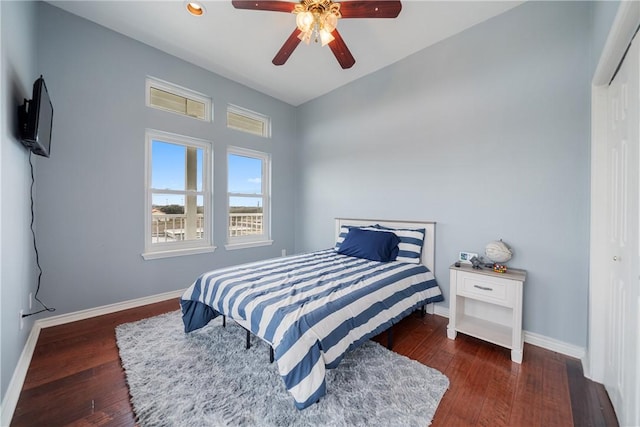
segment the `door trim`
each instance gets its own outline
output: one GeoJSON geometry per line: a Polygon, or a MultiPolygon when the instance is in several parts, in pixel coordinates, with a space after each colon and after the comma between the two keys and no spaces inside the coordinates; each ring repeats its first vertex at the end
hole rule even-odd
{"type": "Polygon", "coordinates": [[[608,85],[640,23],[638,19],[640,11],[640,3],[633,1],[621,1],[608,36],[599,59],[592,81],[592,86],[606,86],[608,85]]]}

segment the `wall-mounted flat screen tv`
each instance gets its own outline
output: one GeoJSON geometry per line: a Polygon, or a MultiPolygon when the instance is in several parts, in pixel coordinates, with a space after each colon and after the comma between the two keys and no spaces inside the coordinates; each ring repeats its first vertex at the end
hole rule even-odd
{"type": "Polygon", "coordinates": [[[50,157],[50,150],[52,130],[53,108],[44,79],[41,76],[34,82],[32,100],[26,100],[19,110],[21,139],[23,144],[35,154],[46,157],[50,157]]]}

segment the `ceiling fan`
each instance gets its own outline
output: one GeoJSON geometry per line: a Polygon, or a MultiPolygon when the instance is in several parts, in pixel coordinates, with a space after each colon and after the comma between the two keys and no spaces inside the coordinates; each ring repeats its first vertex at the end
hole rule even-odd
{"type": "Polygon", "coordinates": [[[302,0],[298,3],[275,0],[233,0],[232,5],[238,9],[244,9],[295,13],[297,26],[285,42],[272,61],[274,65],[283,65],[301,41],[305,41],[308,45],[312,38],[316,42],[320,41],[324,47],[328,44],[340,65],[345,70],[355,65],[355,60],[336,28],[337,20],[341,18],[396,18],[402,9],[401,0],[358,0],[346,1],[338,3],[331,0],[302,0]]]}

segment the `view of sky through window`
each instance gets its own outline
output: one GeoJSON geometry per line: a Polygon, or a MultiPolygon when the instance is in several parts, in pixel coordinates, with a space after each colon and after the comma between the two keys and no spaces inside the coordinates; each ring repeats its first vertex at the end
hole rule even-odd
{"type": "MultiPolygon", "coordinates": [[[[261,159],[231,154],[228,157],[228,193],[235,193],[262,195],[262,161],[261,159]]],[[[262,197],[231,197],[229,201],[230,205],[234,207],[244,206],[255,207],[260,207],[262,202],[262,197]]]]}
{"type": "MultiPolygon", "coordinates": [[[[156,190],[168,190],[185,191],[185,167],[186,147],[181,145],[168,143],[162,141],[152,140],[152,187],[156,190]]],[[[236,155],[228,155],[228,166],[229,192],[261,195],[262,163],[260,159],[236,155]]],[[[155,205],[184,205],[184,199],[182,195],[156,193],[151,202],[155,205]]],[[[231,198],[230,202],[232,206],[261,206],[261,197],[244,197],[242,198],[231,198]]],[[[203,175],[202,171],[203,159],[203,149],[197,149],[197,190],[201,192],[203,175]]],[[[202,206],[202,198],[198,196],[198,206],[202,206]]]]}
{"type": "MultiPolygon", "coordinates": [[[[154,140],[152,143],[152,188],[159,190],[169,190],[184,191],[186,179],[186,154],[187,148],[181,145],[168,143],[162,141],[154,140]]],[[[153,200],[153,205],[184,205],[184,197],[181,195],[169,194],[155,194],[153,200]]],[[[202,184],[203,172],[202,168],[203,162],[203,149],[197,149],[197,178],[196,183],[198,192],[202,190],[202,184]]],[[[198,196],[198,205],[201,206],[202,202],[202,198],[198,196]]]]}
{"type": "Polygon", "coordinates": [[[262,162],[260,159],[236,155],[229,155],[228,160],[229,192],[235,193],[256,194],[261,194],[261,174],[262,162]]]}

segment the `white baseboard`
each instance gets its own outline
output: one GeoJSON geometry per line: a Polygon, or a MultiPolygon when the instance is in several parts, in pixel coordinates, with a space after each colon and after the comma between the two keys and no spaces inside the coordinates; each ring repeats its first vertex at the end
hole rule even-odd
{"type": "MultiPolygon", "coordinates": [[[[567,343],[548,337],[535,333],[527,331],[523,331],[524,341],[529,344],[534,345],[568,356],[576,358],[581,360],[583,364],[583,370],[586,360],[586,348],[567,343]]],[[[449,318],[449,312],[448,307],[436,304],[435,307],[435,314],[449,318]]]]}
{"type": "Polygon", "coordinates": [[[1,405],[0,412],[0,426],[9,426],[22,389],[31,360],[39,335],[41,329],[34,324],[26,342],[11,379],[1,405]]]}
{"type": "Polygon", "coordinates": [[[443,317],[449,318],[449,311],[448,306],[439,305],[437,302],[435,305],[435,313],[433,314],[439,315],[443,317]]]}
{"type": "MultiPolygon", "coordinates": [[[[150,296],[107,305],[85,310],[39,319],[35,321],[17,364],[3,400],[0,410],[0,426],[4,427],[10,425],[26,376],[39,335],[42,329],[112,313],[180,297],[184,291],[183,289],[150,296]]],[[[180,307],[177,305],[176,310],[180,307]]]]}
{"type": "MultiPolygon", "coordinates": [[[[64,324],[99,316],[129,309],[168,300],[174,298],[179,298],[185,290],[183,289],[131,300],[102,306],[98,307],[60,315],[37,320],[35,323],[39,323],[40,328],[45,328],[64,324]]],[[[176,310],[180,307],[177,304],[176,310]]]]}
{"type": "Polygon", "coordinates": [[[582,360],[586,354],[585,348],[567,343],[532,332],[524,331],[524,342],[534,345],[568,356],[582,360]]]}

